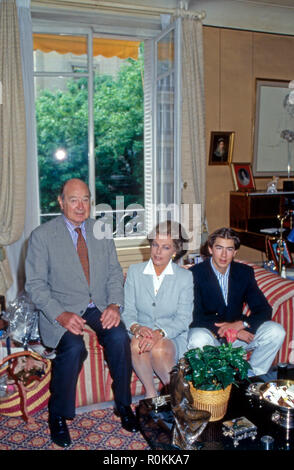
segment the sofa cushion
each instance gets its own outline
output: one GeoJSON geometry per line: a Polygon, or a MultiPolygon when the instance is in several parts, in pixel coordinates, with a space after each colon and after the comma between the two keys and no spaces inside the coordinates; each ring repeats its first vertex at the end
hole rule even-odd
{"type": "MultiPolygon", "coordinates": [[[[294,363],[294,317],[294,281],[283,279],[279,276],[261,267],[247,262],[243,262],[253,268],[258,285],[265,295],[273,310],[272,315],[273,320],[283,325],[286,331],[286,337],[282,347],[277,356],[276,361],[281,362],[290,362],[294,363]]],[[[77,385],[76,406],[84,406],[96,403],[113,400],[112,386],[112,380],[106,363],[104,359],[103,349],[100,345],[94,332],[87,326],[84,336],[86,346],[88,350],[88,357],[83,366],[77,385]]],[[[144,390],[143,386],[134,372],[131,379],[131,390],[132,396],[136,396],[144,394],[144,390]]],[[[248,305],[244,305],[243,313],[250,316],[250,311],[248,305]]],[[[160,382],[156,378],[156,383],[159,388],[160,382]]]]}
{"type": "Polygon", "coordinates": [[[76,407],[84,406],[105,401],[105,390],[104,383],[105,369],[104,352],[98,341],[95,333],[87,326],[84,330],[84,341],[88,352],[88,356],[84,363],[77,383],[76,402],[76,407]]]}
{"type": "MultiPolygon", "coordinates": [[[[282,278],[278,275],[267,270],[260,266],[249,263],[244,263],[253,267],[257,283],[259,287],[263,292],[269,303],[272,307],[272,319],[283,326],[286,332],[285,340],[281,348],[276,357],[275,363],[280,362],[285,362],[294,363],[294,281],[292,280],[282,278]]],[[[250,310],[248,305],[244,305],[243,313],[246,315],[250,315],[250,310]]]]}
{"type": "MultiPolygon", "coordinates": [[[[253,267],[256,280],[259,287],[267,299],[273,310],[272,315],[273,318],[281,305],[289,299],[294,296],[294,281],[282,278],[276,274],[266,270],[262,267],[249,263],[244,263],[252,267],[253,267]]],[[[249,316],[250,312],[248,305],[245,305],[243,313],[249,316]]]]}

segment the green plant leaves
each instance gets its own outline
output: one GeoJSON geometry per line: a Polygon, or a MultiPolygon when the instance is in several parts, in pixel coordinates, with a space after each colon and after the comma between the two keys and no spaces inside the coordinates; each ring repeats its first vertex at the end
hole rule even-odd
{"type": "Polygon", "coordinates": [[[202,349],[198,348],[192,349],[184,354],[190,366],[190,371],[186,378],[192,382],[195,388],[203,390],[218,390],[226,387],[232,383],[236,383],[236,378],[245,379],[247,375],[250,365],[244,358],[245,350],[242,348],[234,348],[231,343],[215,346],[206,345],[202,349]]]}

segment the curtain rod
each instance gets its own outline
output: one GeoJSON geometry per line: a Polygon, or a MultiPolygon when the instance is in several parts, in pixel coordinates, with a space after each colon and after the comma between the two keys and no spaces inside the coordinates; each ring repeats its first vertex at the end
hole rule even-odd
{"type": "Polygon", "coordinates": [[[200,12],[188,10],[187,3],[185,2],[180,2],[180,8],[171,8],[137,5],[94,0],[90,1],[82,2],[78,0],[48,0],[44,1],[38,0],[31,0],[32,7],[36,6],[41,6],[45,8],[50,6],[57,7],[60,9],[77,8],[84,10],[100,10],[114,12],[120,11],[124,13],[140,13],[143,15],[159,15],[164,13],[193,18],[204,19],[206,16],[205,12],[200,12]]]}
{"type": "Polygon", "coordinates": [[[31,0],[32,7],[39,7],[48,8],[52,7],[65,10],[69,8],[74,9],[75,8],[81,10],[92,10],[110,12],[118,12],[120,11],[126,13],[138,13],[152,15],[159,15],[162,13],[173,14],[175,11],[175,9],[160,7],[138,5],[124,4],[104,1],[94,0],[90,2],[84,3],[78,1],[70,0],[72,1],[54,0],[46,0],[45,2],[40,0],[31,0]]]}
{"type": "Polygon", "coordinates": [[[184,9],[178,8],[180,9],[176,9],[174,15],[179,17],[186,18],[197,19],[202,20],[206,17],[206,13],[204,11],[200,12],[194,11],[189,11],[184,9]]]}

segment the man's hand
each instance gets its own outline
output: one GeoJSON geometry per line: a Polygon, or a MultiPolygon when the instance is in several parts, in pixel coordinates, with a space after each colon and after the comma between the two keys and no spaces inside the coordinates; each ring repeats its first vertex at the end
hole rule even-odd
{"type": "Polygon", "coordinates": [[[86,322],[84,319],[75,313],[66,311],[62,313],[55,319],[60,323],[61,327],[62,326],[72,333],[76,335],[82,335],[83,333],[84,326],[86,322]]]}
{"type": "Polygon", "coordinates": [[[101,318],[102,327],[105,329],[109,329],[113,327],[117,327],[119,325],[120,321],[120,315],[119,308],[118,306],[114,304],[110,304],[102,313],[101,318]]]}
{"type": "Polygon", "coordinates": [[[245,342],[249,344],[250,343],[252,342],[254,338],[254,334],[253,334],[248,331],[244,329],[242,330],[240,330],[237,334],[237,338],[240,340],[245,342]]]}
{"type": "Polygon", "coordinates": [[[234,321],[236,322],[232,322],[214,323],[216,324],[214,325],[219,327],[218,331],[218,335],[221,337],[224,337],[226,330],[231,329],[233,329],[237,331],[238,332],[244,329],[244,326],[242,321],[234,321]]]}

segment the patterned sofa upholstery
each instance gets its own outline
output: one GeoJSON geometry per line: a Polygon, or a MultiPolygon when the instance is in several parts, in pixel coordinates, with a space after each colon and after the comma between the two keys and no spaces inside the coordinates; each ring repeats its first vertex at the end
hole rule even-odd
{"type": "MultiPolygon", "coordinates": [[[[294,281],[281,278],[275,274],[266,270],[259,266],[250,263],[246,263],[254,268],[255,276],[258,284],[271,305],[273,309],[272,319],[283,325],[286,331],[286,336],[283,345],[276,358],[277,362],[294,362],[294,281]]],[[[86,345],[88,349],[88,356],[85,362],[78,381],[76,400],[76,406],[80,407],[92,404],[113,400],[113,396],[111,386],[112,382],[107,365],[104,359],[104,353],[93,331],[87,328],[84,336],[86,345]]],[[[145,392],[141,383],[133,372],[131,383],[132,396],[142,395],[145,392]]],[[[243,312],[246,315],[250,315],[249,307],[245,304],[243,312]]]]}
{"type": "MultiPolygon", "coordinates": [[[[88,356],[84,364],[78,380],[76,399],[76,407],[86,406],[92,404],[103,402],[111,401],[113,400],[112,381],[107,364],[104,358],[104,352],[98,341],[95,333],[87,326],[84,331],[84,338],[86,346],[88,350],[88,356]]],[[[131,380],[131,390],[132,396],[138,396],[144,394],[144,390],[142,384],[133,372],[131,380]]]]}
{"type": "MultiPolygon", "coordinates": [[[[285,362],[294,363],[294,281],[289,279],[284,279],[277,275],[259,266],[250,263],[246,263],[254,268],[255,277],[259,287],[263,292],[268,301],[272,307],[272,319],[283,326],[286,332],[286,336],[282,347],[277,355],[275,362],[285,362]]],[[[250,310],[246,304],[243,311],[244,315],[250,315],[250,310]]]]}

